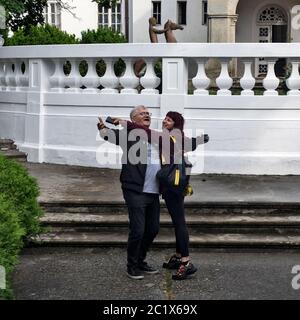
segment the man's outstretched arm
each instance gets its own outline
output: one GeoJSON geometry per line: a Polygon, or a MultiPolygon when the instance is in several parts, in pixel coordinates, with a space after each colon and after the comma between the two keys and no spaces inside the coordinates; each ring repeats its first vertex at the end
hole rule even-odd
{"type": "Polygon", "coordinates": [[[106,141],[107,141],[116,145],[119,145],[120,143],[120,134],[119,130],[111,129],[105,126],[105,125],[101,117],[98,117],[99,121],[97,125],[99,132],[100,136],[106,141]]]}

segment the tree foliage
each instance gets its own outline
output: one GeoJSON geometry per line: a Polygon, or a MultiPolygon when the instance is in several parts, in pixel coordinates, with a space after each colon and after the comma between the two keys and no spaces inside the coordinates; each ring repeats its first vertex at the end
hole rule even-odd
{"type": "Polygon", "coordinates": [[[96,2],[97,3],[101,6],[106,8],[110,8],[114,6],[115,6],[118,1],[119,0],[92,0],[92,2],[96,2]]]}
{"type": "MultiPolygon", "coordinates": [[[[48,0],[0,0],[0,4],[5,8],[6,12],[6,17],[7,27],[9,28],[14,32],[22,28],[25,32],[29,32],[31,26],[35,26],[39,24],[43,24],[44,22],[43,10],[47,4],[48,0]]],[[[74,16],[73,11],[71,10],[75,8],[71,6],[66,1],[62,0],[57,0],[57,2],[61,7],[69,12],[74,16]]]]}

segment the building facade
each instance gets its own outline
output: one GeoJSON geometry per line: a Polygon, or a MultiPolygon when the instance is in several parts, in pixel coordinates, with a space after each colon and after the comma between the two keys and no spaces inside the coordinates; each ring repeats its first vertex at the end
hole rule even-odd
{"type": "MultiPolygon", "coordinates": [[[[297,18],[299,11],[296,6],[300,5],[300,0],[255,0],[251,1],[243,0],[188,0],[184,1],[170,0],[142,0],[122,0],[114,7],[109,9],[103,8],[90,0],[68,0],[74,14],[60,8],[55,0],[50,0],[45,11],[46,22],[57,26],[61,29],[80,37],[82,31],[89,29],[96,29],[100,26],[107,26],[126,35],[129,41],[135,43],[149,43],[148,28],[148,18],[154,16],[158,22],[157,27],[162,29],[165,22],[169,19],[183,26],[185,30],[176,32],[178,42],[287,42],[300,42],[300,33],[298,28],[292,28],[292,21],[297,18]]],[[[160,42],[165,42],[164,36],[160,36],[160,42]]]]}

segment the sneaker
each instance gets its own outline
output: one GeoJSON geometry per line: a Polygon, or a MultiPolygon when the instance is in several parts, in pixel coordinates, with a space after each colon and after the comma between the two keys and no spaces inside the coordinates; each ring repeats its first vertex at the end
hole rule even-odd
{"type": "Polygon", "coordinates": [[[137,268],[131,267],[133,268],[128,268],[127,271],[127,276],[132,279],[139,280],[144,278],[144,276],[141,271],[137,268]]]}
{"type": "Polygon", "coordinates": [[[138,266],[139,270],[145,273],[150,274],[158,274],[159,272],[160,271],[150,266],[145,262],[144,262],[138,266]]]}
{"type": "Polygon", "coordinates": [[[187,278],[189,276],[193,274],[197,271],[197,268],[190,262],[187,264],[181,264],[176,274],[173,274],[172,277],[173,280],[183,280],[187,278]]]}
{"type": "Polygon", "coordinates": [[[171,256],[171,257],[168,262],[163,263],[163,268],[168,269],[172,269],[177,270],[180,266],[181,262],[181,258],[180,258],[175,255],[171,256]]]}

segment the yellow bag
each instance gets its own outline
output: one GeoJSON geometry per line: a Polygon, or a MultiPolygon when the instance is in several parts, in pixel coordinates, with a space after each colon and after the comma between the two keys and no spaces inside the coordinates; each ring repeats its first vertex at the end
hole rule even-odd
{"type": "Polygon", "coordinates": [[[189,184],[188,184],[185,189],[184,192],[184,196],[189,196],[193,195],[193,189],[191,185],[189,184]]]}

